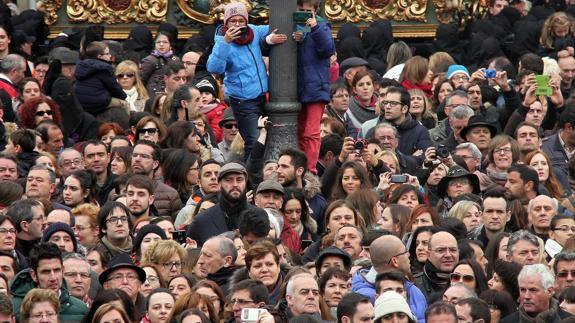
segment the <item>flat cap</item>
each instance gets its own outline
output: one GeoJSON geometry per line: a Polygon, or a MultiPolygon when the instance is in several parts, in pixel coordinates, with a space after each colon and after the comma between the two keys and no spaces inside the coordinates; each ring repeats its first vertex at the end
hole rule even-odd
{"type": "Polygon", "coordinates": [[[238,163],[234,162],[229,162],[231,163],[227,163],[221,167],[220,172],[219,170],[218,180],[220,180],[226,175],[231,173],[242,174],[247,177],[247,173],[246,168],[242,165],[238,163]]]}
{"type": "Polygon", "coordinates": [[[265,191],[275,191],[283,195],[284,193],[284,189],[282,185],[280,183],[275,180],[265,180],[260,183],[257,188],[256,193],[257,194],[258,194],[265,191]]]}

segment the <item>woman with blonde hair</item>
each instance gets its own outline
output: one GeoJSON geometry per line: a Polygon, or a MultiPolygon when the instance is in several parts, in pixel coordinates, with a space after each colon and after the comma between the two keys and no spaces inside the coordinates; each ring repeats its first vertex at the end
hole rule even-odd
{"type": "Polygon", "coordinates": [[[75,221],[74,232],[79,243],[85,246],[90,246],[98,244],[99,240],[98,233],[99,233],[98,218],[97,218],[100,208],[92,204],[86,203],[77,206],[70,211],[74,215],[75,221]]]}
{"type": "Polygon", "coordinates": [[[432,106],[430,100],[424,91],[420,89],[411,89],[408,91],[411,99],[410,103],[409,112],[414,119],[424,125],[427,129],[431,129],[435,128],[437,122],[436,118],[431,111],[432,106]]]}
{"type": "Polygon", "coordinates": [[[115,73],[117,79],[120,85],[126,94],[127,95],[126,100],[129,104],[131,111],[142,112],[144,108],[146,101],[149,97],[147,90],[140,78],[138,65],[134,62],[130,60],[124,60],[116,66],[115,73]]]}
{"type": "Polygon", "coordinates": [[[574,55],[574,46],[575,48],[574,40],[571,34],[572,30],[573,18],[564,12],[560,11],[553,14],[546,19],[542,28],[540,40],[539,56],[544,57],[550,57],[556,59],[563,58],[574,55]]]}
{"type": "Polygon", "coordinates": [[[450,209],[448,213],[448,217],[453,217],[458,219],[462,221],[465,225],[468,233],[475,229],[482,224],[482,209],[480,205],[476,202],[463,200],[458,202],[450,209]]]}
{"type": "Polygon", "coordinates": [[[163,281],[168,281],[172,278],[182,273],[182,269],[185,264],[187,254],[185,249],[178,243],[172,240],[161,240],[151,245],[144,253],[141,257],[141,264],[151,264],[156,265],[159,270],[159,275],[163,281]]]}
{"type": "MultiPolygon", "coordinates": [[[[25,323],[39,322],[41,321],[45,323],[55,323],[59,322],[60,302],[57,295],[52,289],[34,288],[27,292],[19,308],[20,322],[25,323]]],[[[14,311],[16,315],[18,313],[14,311]]],[[[67,318],[71,320],[71,317],[67,318]]]]}

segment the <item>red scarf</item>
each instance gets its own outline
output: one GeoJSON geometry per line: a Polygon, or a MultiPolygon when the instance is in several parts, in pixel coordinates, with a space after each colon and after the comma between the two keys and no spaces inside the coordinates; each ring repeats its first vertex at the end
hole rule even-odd
{"type": "MultiPolygon", "coordinates": [[[[249,44],[253,41],[254,37],[254,35],[253,30],[248,26],[250,25],[246,25],[245,28],[247,28],[248,33],[244,36],[240,36],[240,38],[235,39],[233,42],[238,45],[245,45],[249,44]]],[[[224,35],[227,31],[228,30],[227,26],[226,26],[222,28],[222,32],[224,35]]]]}
{"type": "Polygon", "coordinates": [[[432,85],[430,84],[413,84],[407,80],[403,80],[405,81],[401,82],[401,86],[405,88],[406,90],[415,89],[419,89],[423,91],[428,98],[431,98],[432,94],[432,85]]]}

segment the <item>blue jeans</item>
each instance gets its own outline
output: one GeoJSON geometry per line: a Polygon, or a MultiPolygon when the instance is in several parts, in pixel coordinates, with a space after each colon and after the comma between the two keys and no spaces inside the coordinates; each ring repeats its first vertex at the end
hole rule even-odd
{"type": "Polygon", "coordinates": [[[244,153],[243,160],[246,162],[250,154],[254,144],[256,142],[259,135],[258,123],[258,119],[262,114],[265,102],[265,96],[263,95],[253,99],[245,100],[241,100],[231,97],[230,98],[230,105],[233,111],[236,121],[238,125],[238,129],[245,143],[244,146],[244,153]]]}

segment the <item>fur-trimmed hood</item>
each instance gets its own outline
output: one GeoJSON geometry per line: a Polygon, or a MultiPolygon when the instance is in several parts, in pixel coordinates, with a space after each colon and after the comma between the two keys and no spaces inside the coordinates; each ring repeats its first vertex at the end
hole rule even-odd
{"type": "Polygon", "coordinates": [[[312,199],[316,195],[321,193],[321,183],[319,177],[310,172],[307,172],[304,176],[304,186],[303,191],[305,199],[308,200],[312,199]]]}

